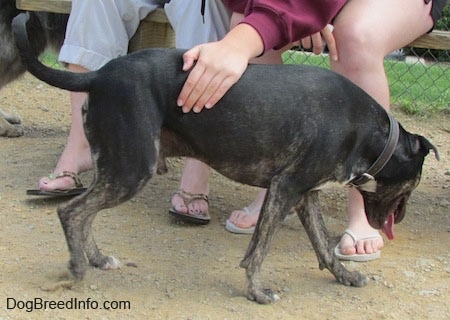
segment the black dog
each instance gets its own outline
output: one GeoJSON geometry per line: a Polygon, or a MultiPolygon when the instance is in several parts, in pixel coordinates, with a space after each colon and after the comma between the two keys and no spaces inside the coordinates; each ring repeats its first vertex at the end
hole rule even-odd
{"type": "Polygon", "coordinates": [[[176,99],[187,76],[182,70],[182,51],[165,49],[144,50],[115,59],[96,72],[78,74],[48,68],[37,60],[28,44],[25,26],[27,16],[21,15],[13,22],[13,29],[22,58],[32,74],[50,84],[67,90],[89,92],[89,97],[83,109],[85,129],[92,150],[95,173],[94,181],[86,192],[59,207],[58,214],[64,230],[71,256],[69,269],[77,280],[82,279],[86,271],[86,256],[92,266],[108,269],[118,267],[117,261],[100,253],[91,232],[92,223],[99,210],[117,205],[133,197],[159,169],[164,170],[164,158],[170,156],[190,156],[201,160],[226,176],[239,182],[269,189],[252,239],[241,266],[245,267],[248,280],[248,298],[261,303],[270,303],[278,298],[269,290],[263,290],[259,283],[260,268],[274,234],[291,208],[296,210],[310,238],[317,255],[320,267],[329,269],[338,281],[346,285],[363,286],[368,279],[360,273],[347,271],[334,255],[319,208],[316,190],[328,183],[352,184],[362,192],[368,218],[373,227],[390,230],[394,222],[402,221],[407,200],[420,178],[423,161],[430,149],[436,150],[425,138],[408,133],[394,120],[365,92],[343,77],[328,70],[304,66],[250,66],[241,79],[213,109],[196,114],[184,114],[176,105],[176,99]]]}
{"type": "MultiPolygon", "coordinates": [[[[21,11],[17,9],[15,0],[0,0],[0,89],[7,84],[16,79],[26,71],[26,67],[21,62],[13,37],[11,26],[13,18],[18,15],[21,11]]],[[[64,14],[56,14],[40,12],[30,12],[30,20],[27,27],[30,38],[30,43],[34,53],[38,55],[48,49],[59,51],[64,39],[68,16],[64,14]]],[[[0,110],[0,136],[15,137],[23,135],[24,131],[19,118],[5,113],[0,110]]]]}

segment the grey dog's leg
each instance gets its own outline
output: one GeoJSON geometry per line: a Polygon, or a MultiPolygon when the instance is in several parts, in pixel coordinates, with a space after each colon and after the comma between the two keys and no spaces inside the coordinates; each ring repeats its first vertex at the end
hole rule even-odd
{"type": "Polygon", "coordinates": [[[359,287],[367,284],[368,280],[366,276],[357,271],[349,272],[334,254],[333,249],[330,243],[328,233],[322,217],[319,201],[319,191],[311,191],[304,195],[303,200],[295,208],[300,219],[309,237],[317,256],[319,263],[319,268],[321,269],[327,268],[336,278],[339,282],[345,285],[350,286],[350,285],[359,287]]]}
{"type": "Polygon", "coordinates": [[[244,258],[239,266],[246,268],[246,274],[248,282],[247,298],[262,304],[267,304],[279,300],[279,297],[270,289],[263,289],[260,283],[259,276],[262,263],[269,249],[270,244],[276,232],[292,206],[292,204],[285,201],[288,199],[292,199],[286,189],[280,187],[279,183],[272,183],[267,192],[266,198],[254,233],[244,258]]]}
{"type": "MultiPolygon", "coordinates": [[[[108,256],[104,256],[99,250],[92,234],[92,224],[96,215],[100,210],[118,205],[133,197],[146,183],[151,177],[152,171],[143,172],[136,165],[136,172],[132,170],[115,171],[115,167],[111,165],[109,159],[101,159],[101,157],[94,155],[93,159],[100,159],[95,163],[96,171],[95,179],[89,189],[84,193],[68,202],[61,205],[58,209],[58,214],[64,230],[71,257],[69,264],[69,269],[76,280],[82,280],[85,274],[87,266],[86,256],[89,261],[90,265],[103,269],[115,269],[119,267],[119,263],[115,258],[108,256]],[[98,167],[98,163],[102,163],[103,167],[98,167]]],[[[155,161],[154,157],[151,157],[150,164],[146,167],[150,168],[154,166],[155,161]]],[[[117,141],[117,139],[113,139],[110,141],[117,141]]]]}
{"type": "Polygon", "coordinates": [[[89,211],[86,205],[86,193],[73,199],[68,204],[62,204],[58,209],[58,214],[65,234],[70,254],[69,269],[76,280],[81,280],[85,274],[87,266],[85,254],[85,241],[83,232],[83,228],[89,216],[95,216],[96,212],[92,207],[89,211]]]}
{"type": "Polygon", "coordinates": [[[87,257],[91,266],[104,270],[111,270],[120,268],[120,263],[117,259],[112,256],[106,256],[101,253],[94,239],[92,232],[92,224],[96,215],[96,214],[88,216],[86,223],[83,228],[83,232],[85,241],[85,246],[84,246],[87,257]]]}
{"type": "Polygon", "coordinates": [[[69,202],[61,205],[58,209],[58,214],[64,230],[71,257],[69,263],[69,269],[76,280],[80,280],[84,277],[87,266],[86,255],[91,265],[103,269],[116,269],[119,265],[118,261],[112,257],[105,256],[101,253],[96,244],[92,232],[92,224],[97,213],[102,209],[124,201],[126,200],[119,196],[114,200],[108,199],[108,194],[118,194],[110,192],[104,188],[104,184],[96,184],[95,190],[89,190],[85,193],[73,199],[69,202]]]}

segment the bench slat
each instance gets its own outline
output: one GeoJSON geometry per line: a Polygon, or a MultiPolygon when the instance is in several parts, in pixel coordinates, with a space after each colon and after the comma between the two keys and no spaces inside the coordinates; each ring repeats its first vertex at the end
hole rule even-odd
{"type": "Polygon", "coordinates": [[[71,9],[71,0],[16,0],[16,6],[18,9],[32,11],[37,11],[57,13],[70,13],[71,9]]]}
{"type": "Polygon", "coordinates": [[[445,50],[450,50],[450,31],[437,30],[433,30],[432,32],[424,35],[418,38],[407,46],[413,47],[422,48],[434,49],[445,50]]]}

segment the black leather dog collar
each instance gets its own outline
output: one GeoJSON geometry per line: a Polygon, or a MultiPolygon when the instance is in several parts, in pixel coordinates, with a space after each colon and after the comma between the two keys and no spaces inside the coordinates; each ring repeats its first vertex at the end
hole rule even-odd
{"type": "MultiPolygon", "coordinates": [[[[349,185],[357,187],[360,187],[371,180],[374,180],[374,176],[381,171],[390,159],[394,152],[398,142],[399,136],[399,125],[392,115],[388,113],[388,117],[390,122],[390,130],[388,139],[384,148],[382,152],[378,158],[366,172],[350,181],[349,185]]],[[[372,191],[375,192],[375,190],[372,191]]]]}

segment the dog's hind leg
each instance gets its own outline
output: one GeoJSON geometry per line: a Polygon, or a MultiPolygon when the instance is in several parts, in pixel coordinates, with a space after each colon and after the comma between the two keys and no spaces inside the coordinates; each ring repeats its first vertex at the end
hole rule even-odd
{"type": "Polygon", "coordinates": [[[83,227],[83,233],[85,241],[85,251],[90,265],[97,268],[104,270],[111,270],[120,268],[120,261],[112,256],[106,256],[101,253],[94,239],[92,232],[92,224],[96,215],[95,214],[88,217],[86,223],[83,227]]]}
{"type": "MultiPolygon", "coordinates": [[[[64,231],[70,254],[69,269],[76,280],[82,280],[85,274],[87,266],[85,251],[86,236],[89,236],[90,231],[84,230],[87,221],[91,220],[92,221],[98,210],[92,205],[88,209],[87,202],[88,194],[92,191],[88,190],[87,192],[71,200],[70,202],[60,205],[58,209],[58,215],[64,231]]],[[[87,226],[90,227],[90,223],[87,226]]]]}
{"type": "Polygon", "coordinates": [[[328,233],[323,219],[319,202],[319,191],[309,191],[303,198],[295,208],[298,215],[309,237],[319,262],[319,267],[322,271],[325,267],[334,275],[339,282],[345,285],[350,286],[350,285],[360,287],[367,284],[368,280],[366,276],[357,271],[350,272],[345,267],[337,258],[334,254],[333,249],[330,243],[328,233]]]}
{"type": "Polygon", "coordinates": [[[142,175],[139,180],[137,175],[133,175],[136,179],[133,183],[125,184],[122,180],[117,178],[118,175],[104,174],[100,177],[96,177],[91,187],[83,194],[62,205],[58,209],[58,214],[64,230],[71,257],[69,264],[69,269],[76,280],[80,280],[84,277],[87,266],[86,256],[88,258],[90,265],[103,269],[115,269],[119,267],[119,262],[113,257],[103,255],[98,248],[92,234],[92,224],[97,213],[102,209],[111,207],[119,204],[129,199],[136,194],[150,177],[150,173],[142,175]],[[131,185],[135,186],[127,188],[131,185]]]}
{"type": "Polygon", "coordinates": [[[262,289],[259,279],[259,276],[262,263],[269,249],[270,244],[276,232],[289,212],[293,205],[292,199],[298,198],[298,194],[292,192],[292,188],[289,188],[288,183],[282,179],[278,179],[282,182],[273,181],[269,187],[255,231],[252,238],[244,258],[239,266],[246,268],[246,273],[248,284],[247,295],[248,299],[253,300],[261,304],[266,304],[274,302],[280,299],[277,294],[271,289],[262,289]]]}

